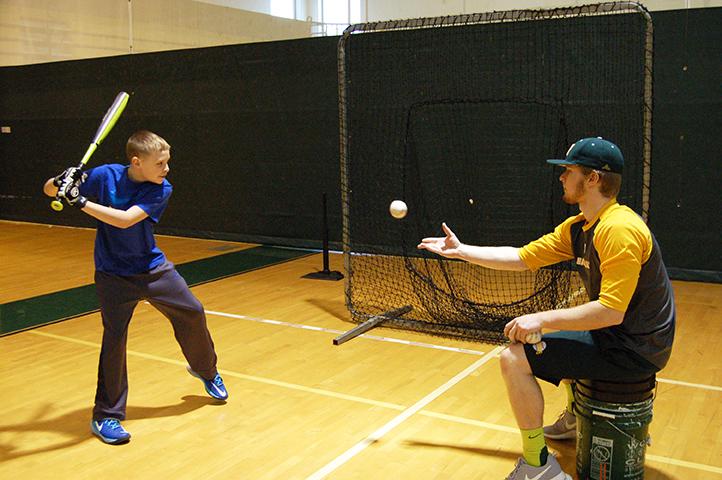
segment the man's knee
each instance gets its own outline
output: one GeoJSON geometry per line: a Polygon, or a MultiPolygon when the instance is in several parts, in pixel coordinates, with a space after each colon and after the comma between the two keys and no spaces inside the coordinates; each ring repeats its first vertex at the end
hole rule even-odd
{"type": "Polygon", "coordinates": [[[531,373],[531,369],[528,362],[522,343],[516,343],[503,350],[500,356],[500,363],[502,374],[505,376],[515,373],[531,373]]]}

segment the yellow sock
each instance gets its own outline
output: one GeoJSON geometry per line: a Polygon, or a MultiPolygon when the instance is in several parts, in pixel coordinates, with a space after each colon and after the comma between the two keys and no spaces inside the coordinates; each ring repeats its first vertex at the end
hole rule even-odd
{"type": "Polygon", "coordinates": [[[567,381],[563,382],[566,389],[567,395],[567,410],[572,413],[574,413],[573,407],[574,401],[574,389],[573,382],[565,382],[567,381]]]}
{"type": "Polygon", "coordinates": [[[528,430],[521,429],[523,448],[523,455],[524,459],[529,465],[537,467],[546,464],[548,453],[543,433],[543,428],[539,426],[539,428],[528,430]]]}

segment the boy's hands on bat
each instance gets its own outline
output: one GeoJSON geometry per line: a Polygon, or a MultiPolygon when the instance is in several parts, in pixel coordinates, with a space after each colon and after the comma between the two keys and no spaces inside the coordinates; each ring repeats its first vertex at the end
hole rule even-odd
{"type": "Polygon", "coordinates": [[[79,179],[81,184],[83,180],[84,182],[83,174],[81,169],[77,167],[71,167],[67,168],[53,179],[53,185],[59,188],[66,183],[70,185],[75,184],[79,179]]]}

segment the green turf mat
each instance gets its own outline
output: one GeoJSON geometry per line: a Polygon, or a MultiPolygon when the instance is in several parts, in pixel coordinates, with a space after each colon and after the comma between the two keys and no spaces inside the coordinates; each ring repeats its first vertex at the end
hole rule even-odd
{"type": "MultiPolygon", "coordinates": [[[[94,285],[83,286],[8,303],[0,304],[0,336],[93,312],[99,309],[94,285]]],[[[265,246],[260,246],[176,265],[176,268],[190,286],[197,285],[309,255],[315,252],[307,250],[299,250],[265,246]]]]}

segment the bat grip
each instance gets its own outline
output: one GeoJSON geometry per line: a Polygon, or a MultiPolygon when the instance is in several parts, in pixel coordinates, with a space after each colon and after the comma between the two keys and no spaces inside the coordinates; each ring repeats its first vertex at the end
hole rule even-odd
{"type": "Polygon", "coordinates": [[[87,162],[92,155],[98,147],[98,143],[93,142],[89,146],[80,162],[79,161],[78,168],[82,168],[87,162]]]}

